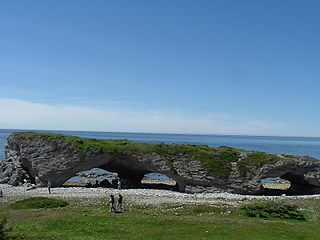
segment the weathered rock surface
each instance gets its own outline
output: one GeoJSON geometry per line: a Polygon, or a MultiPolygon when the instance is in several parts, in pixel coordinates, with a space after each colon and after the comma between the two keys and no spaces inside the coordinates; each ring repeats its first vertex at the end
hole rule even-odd
{"type": "MultiPolygon", "coordinates": [[[[7,183],[13,185],[21,185],[29,183],[45,186],[50,179],[54,186],[59,186],[79,172],[95,168],[100,168],[116,173],[132,185],[139,185],[143,177],[147,173],[155,172],[164,174],[176,181],[180,191],[190,193],[224,191],[243,194],[263,194],[264,190],[261,183],[261,179],[272,177],[280,177],[291,182],[291,191],[298,193],[320,193],[320,161],[312,158],[293,155],[274,155],[229,148],[210,148],[206,146],[201,148],[195,145],[184,145],[150,144],[145,146],[141,143],[137,143],[126,140],[116,140],[118,145],[108,146],[109,142],[105,142],[107,148],[101,148],[86,144],[87,140],[76,137],[71,140],[65,136],[59,135],[28,133],[15,133],[9,136],[6,151],[6,160],[0,163],[0,183],[7,183]],[[212,161],[219,161],[223,163],[214,168],[210,167],[210,162],[204,162],[203,156],[212,161]],[[132,144],[140,145],[135,149],[132,144]],[[171,149],[166,152],[162,149],[171,149]]],[[[90,141],[103,141],[91,139],[90,141]]]]}

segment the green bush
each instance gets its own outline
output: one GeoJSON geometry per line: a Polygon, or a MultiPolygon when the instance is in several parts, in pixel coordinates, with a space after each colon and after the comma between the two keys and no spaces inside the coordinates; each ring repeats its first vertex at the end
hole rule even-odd
{"type": "Polygon", "coordinates": [[[14,209],[30,209],[47,208],[51,208],[64,207],[68,205],[68,202],[63,200],[51,198],[41,197],[32,197],[34,198],[29,198],[22,200],[17,201],[11,204],[10,207],[14,209]]]}
{"type": "Polygon", "coordinates": [[[268,219],[278,218],[279,219],[287,219],[302,220],[306,220],[304,213],[300,211],[296,205],[285,204],[281,203],[268,202],[266,203],[258,203],[246,205],[240,208],[240,209],[246,216],[253,217],[268,219]]]}
{"type": "Polygon", "coordinates": [[[17,239],[19,238],[11,233],[12,229],[11,227],[7,227],[6,224],[7,224],[7,220],[8,219],[4,218],[0,221],[0,240],[12,240],[17,239]]]}

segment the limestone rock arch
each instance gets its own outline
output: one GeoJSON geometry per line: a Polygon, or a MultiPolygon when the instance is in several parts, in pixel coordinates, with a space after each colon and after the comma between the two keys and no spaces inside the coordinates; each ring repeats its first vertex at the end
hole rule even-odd
{"type": "Polygon", "coordinates": [[[89,139],[64,135],[44,133],[14,133],[8,137],[8,144],[6,148],[6,160],[0,163],[0,183],[8,183],[14,185],[20,185],[28,181],[34,184],[45,186],[50,179],[54,186],[59,186],[79,172],[95,168],[99,168],[118,173],[118,175],[133,184],[139,184],[145,173],[157,172],[165,175],[176,181],[180,191],[192,193],[201,192],[225,191],[243,194],[263,194],[264,190],[260,180],[269,177],[282,177],[292,182],[292,189],[300,193],[318,193],[320,188],[320,161],[312,158],[293,155],[276,155],[224,147],[214,148],[203,145],[187,145],[142,143],[126,140],[105,140],[89,139]]]}

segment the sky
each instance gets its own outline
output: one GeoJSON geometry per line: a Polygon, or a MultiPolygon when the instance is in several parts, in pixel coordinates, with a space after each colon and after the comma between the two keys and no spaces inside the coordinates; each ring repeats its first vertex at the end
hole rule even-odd
{"type": "Polygon", "coordinates": [[[37,0],[0,0],[0,129],[87,130],[92,131],[214,134],[270,135],[293,136],[320,136],[320,113],[319,109],[320,71],[320,1],[272,0],[251,1],[245,0],[163,0],[159,1],[141,0],[90,0],[47,1],[37,0]]]}

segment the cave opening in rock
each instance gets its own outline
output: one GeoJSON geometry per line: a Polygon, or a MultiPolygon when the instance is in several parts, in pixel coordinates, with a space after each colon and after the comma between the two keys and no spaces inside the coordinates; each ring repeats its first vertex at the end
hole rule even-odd
{"type": "Polygon", "coordinates": [[[92,168],[92,169],[84,171],[79,172],[74,176],[68,179],[63,185],[64,186],[70,186],[75,187],[73,186],[92,187],[112,187],[116,188],[118,184],[115,184],[115,179],[118,179],[117,173],[112,172],[99,168],[92,168]]]}
{"type": "Polygon", "coordinates": [[[290,181],[291,182],[291,186],[288,190],[290,195],[311,194],[315,194],[319,193],[320,189],[316,186],[307,181],[304,174],[298,174],[290,172],[289,172],[285,174],[281,177],[283,178],[290,181]]]}
{"type": "Polygon", "coordinates": [[[170,178],[166,175],[165,174],[157,173],[153,172],[155,173],[149,173],[145,174],[141,182],[141,184],[143,188],[154,189],[162,189],[178,191],[177,183],[176,181],[170,178]]]}
{"type": "Polygon", "coordinates": [[[269,178],[265,178],[261,180],[261,183],[264,190],[264,194],[269,195],[277,195],[288,194],[291,186],[291,182],[289,180],[279,177],[271,177],[269,178]]]}
{"type": "Polygon", "coordinates": [[[170,178],[164,174],[158,173],[146,173],[140,183],[133,183],[128,179],[122,178],[115,172],[111,172],[101,168],[92,168],[92,169],[84,171],[79,172],[74,176],[68,179],[62,186],[69,187],[73,187],[77,186],[86,187],[96,187],[119,188],[123,189],[134,188],[159,189],[173,190],[177,190],[177,185],[176,181],[170,178]]]}
{"type": "Polygon", "coordinates": [[[263,188],[263,193],[266,195],[284,195],[282,194],[291,195],[301,195],[316,194],[320,192],[320,188],[311,184],[306,180],[304,175],[298,174],[295,172],[287,172],[278,177],[266,178],[261,181],[263,188]]]}

